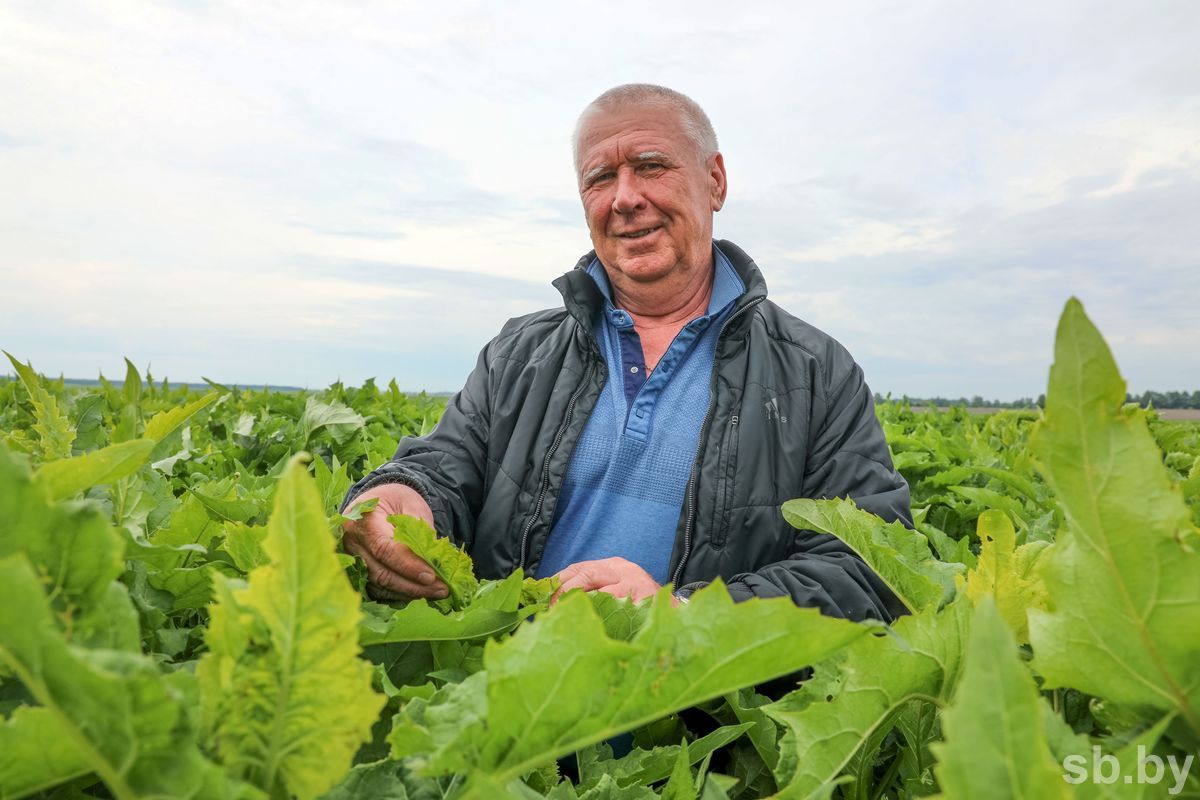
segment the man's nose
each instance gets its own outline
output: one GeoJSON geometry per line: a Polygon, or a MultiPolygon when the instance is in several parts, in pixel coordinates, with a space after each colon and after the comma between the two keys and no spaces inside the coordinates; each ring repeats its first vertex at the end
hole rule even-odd
{"type": "Polygon", "coordinates": [[[645,202],[641,189],[641,183],[635,172],[631,170],[619,170],[617,174],[613,205],[614,213],[625,214],[635,211],[644,206],[645,202]]]}

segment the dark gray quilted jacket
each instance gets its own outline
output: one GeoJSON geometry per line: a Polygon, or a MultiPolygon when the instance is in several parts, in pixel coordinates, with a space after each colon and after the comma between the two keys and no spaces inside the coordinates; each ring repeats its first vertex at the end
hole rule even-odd
{"type": "MultiPolygon", "coordinates": [[[[888,519],[910,522],[909,487],[894,468],[860,368],[837,341],[767,300],[765,283],[754,261],[732,242],[717,241],[748,288],[724,323],[717,346],[710,403],[680,515],[671,562],[672,581],[684,596],[720,575],[735,599],[789,595],[798,603],[837,617],[893,619],[904,607],[858,556],[834,537],[795,530],[781,517],[780,504],[794,497],[852,497],[861,507],[888,519]]],[[[453,397],[434,432],[402,441],[394,457],[353,486],[346,500],[381,483],[403,483],[419,491],[431,506],[438,531],[469,550],[481,578],[501,578],[520,566],[532,574],[543,553],[572,451],[608,376],[605,361],[591,332],[604,298],[585,271],[595,255],[590,252],[554,284],[564,296],[565,307],[511,319],[483,350],[464,388],[453,397]]]]}

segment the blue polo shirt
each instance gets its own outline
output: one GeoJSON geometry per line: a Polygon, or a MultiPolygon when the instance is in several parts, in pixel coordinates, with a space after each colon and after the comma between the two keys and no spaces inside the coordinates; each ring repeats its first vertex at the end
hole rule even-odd
{"type": "Polygon", "coordinates": [[[714,245],[714,284],[707,313],[687,323],[672,342],[652,373],[647,377],[640,339],[628,313],[614,306],[607,276],[598,259],[587,270],[605,296],[605,308],[593,330],[607,363],[609,378],[573,452],[556,508],[554,524],[537,570],[538,577],[547,577],[576,562],[619,556],[639,564],[660,583],[665,583],[684,496],[710,400],[710,388],[717,337],[721,324],[746,287],[724,254],[714,245]]]}

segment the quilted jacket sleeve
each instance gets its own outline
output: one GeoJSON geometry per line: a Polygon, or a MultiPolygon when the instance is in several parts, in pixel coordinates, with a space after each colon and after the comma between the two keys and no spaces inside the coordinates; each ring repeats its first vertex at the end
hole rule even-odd
{"type": "Polygon", "coordinates": [[[474,526],[482,501],[488,452],[488,433],[490,425],[490,391],[489,344],[481,353],[462,390],[452,397],[434,430],[425,436],[404,438],[392,459],[369,473],[351,487],[342,505],[343,510],[360,494],[381,484],[397,483],[409,486],[420,493],[432,509],[436,530],[462,546],[474,540],[474,526]]]}

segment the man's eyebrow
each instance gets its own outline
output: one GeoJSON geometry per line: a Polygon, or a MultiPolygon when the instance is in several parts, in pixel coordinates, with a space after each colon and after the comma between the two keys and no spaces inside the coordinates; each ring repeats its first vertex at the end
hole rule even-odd
{"type": "MultiPolygon", "coordinates": [[[[631,157],[629,161],[634,163],[663,162],[671,163],[671,157],[664,153],[659,151],[643,151],[631,157]]],[[[591,180],[612,169],[611,165],[603,164],[590,169],[581,176],[581,183],[586,186],[591,180]]]]}
{"type": "Polygon", "coordinates": [[[650,161],[663,161],[670,162],[671,160],[667,154],[657,151],[645,151],[634,155],[631,161],[640,163],[650,161]]]}
{"type": "Polygon", "coordinates": [[[610,169],[610,165],[604,164],[593,168],[584,173],[581,179],[582,184],[586,185],[592,180],[610,169]]]}

